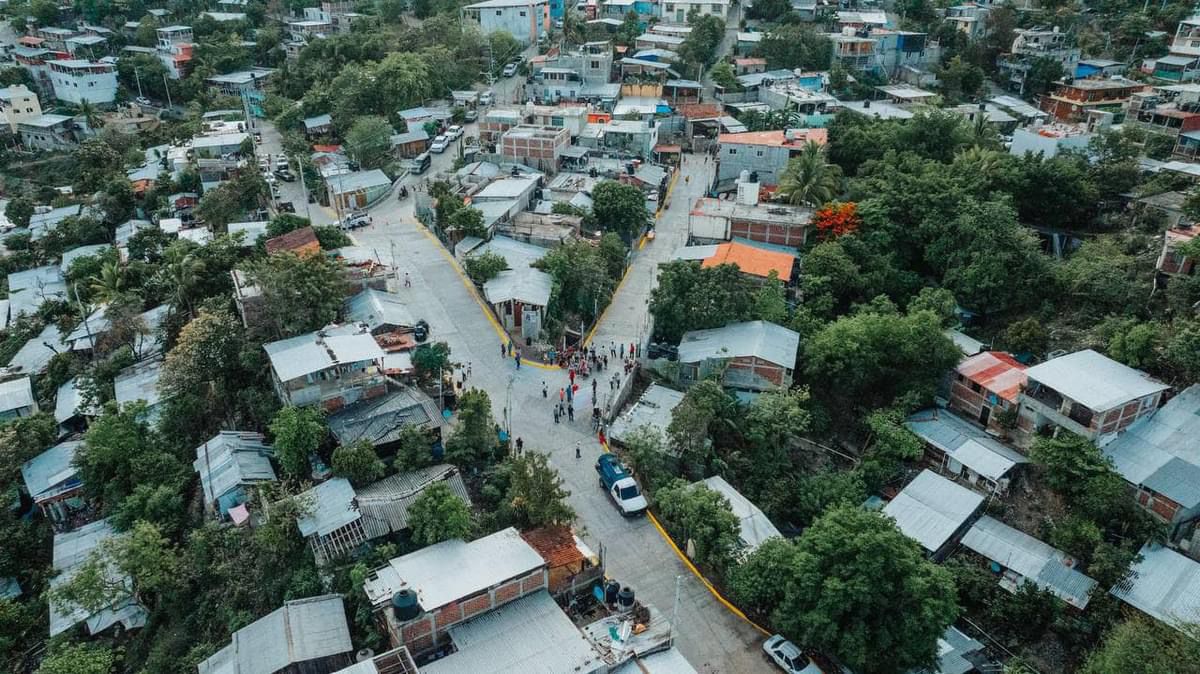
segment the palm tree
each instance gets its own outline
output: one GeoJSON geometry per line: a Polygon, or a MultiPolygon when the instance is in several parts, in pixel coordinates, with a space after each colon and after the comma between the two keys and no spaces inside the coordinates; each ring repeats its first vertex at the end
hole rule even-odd
{"type": "Polygon", "coordinates": [[[205,268],[204,262],[185,246],[179,245],[173,245],[168,247],[164,253],[164,264],[162,271],[166,283],[169,287],[169,292],[172,306],[176,312],[185,308],[190,317],[193,313],[192,292],[205,268]]]}
{"type": "Polygon", "coordinates": [[[790,159],[786,168],[780,178],[778,199],[794,205],[804,205],[816,207],[833,200],[840,190],[841,173],[839,168],[826,162],[823,147],[810,140],[804,147],[799,155],[790,159]]]}
{"type": "Polygon", "coordinates": [[[103,264],[98,275],[94,275],[89,278],[89,288],[95,299],[102,301],[109,301],[123,293],[125,288],[125,271],[118,261],[111,261],[103,264]]]}
{"type": "Polygon", "coordinates": [[[993,149],[988,149],[978,146],[971,146],[959,152],[954,158],[953,165],[959,175],[970,176],[978,176],[989,180],[995,177],[998,172],[1004,169],[1010,159],[1010,155],[993,149]]]}
{"type": "Polygon", "coordinates": [[[94,132],[100,128],[101,124],[98,111],[92,103],[86,100],[79,102],[79,115],[83,117],[89,129],[94,132]]]}

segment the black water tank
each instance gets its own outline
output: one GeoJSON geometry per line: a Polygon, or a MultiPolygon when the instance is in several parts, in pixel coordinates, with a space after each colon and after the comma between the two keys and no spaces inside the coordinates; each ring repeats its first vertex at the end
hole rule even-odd
{"type": "Polygon", "coordinates": [[[635,592],[631,587],[626,586],[618,593],[617,600],[618,610],[629,610],[633,608],[635,597],[635,592]]]}
{"type": "Polygon", "coordinates": [[[620,585],[618,582],[609,580],[604,587],[605,603],[611,605],[616,603],[619,591],[620,591],[620,585]]]}
{"type": "Polygon", "coordinates": [[[394,594],[392,598],[392,604],[395,615],[398,621],[404,622],[418,617],[422,611],[416,593],[408,589],[402,589],[394,594]]]}

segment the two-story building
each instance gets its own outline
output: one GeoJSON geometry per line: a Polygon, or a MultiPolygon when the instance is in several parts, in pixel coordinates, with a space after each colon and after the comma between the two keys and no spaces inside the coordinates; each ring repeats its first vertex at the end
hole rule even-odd
{"type": "Polygon", "coordinates": [[[319,405],[326,410],[333,411],[359,400],[372,398],[386,393],[386,382],[382,372],[382,362],[386,354],[378,345],[368,330],[359,325],[330,326],[323,330],[263,345],[271,364],[273,383],[282,403],[299,406],[319,405]]]}
{"type": "Polygon", "coordinates": [[[23,145],[29,150],[63,151],[72,149],[78,145],[77,127],[72,117],[63,115],[51,114],[44,114],[18,123],[17,128],[23,145]]]}
{"type": "Polygon", "coordinates": [[[1077,122],[1086,120],[1090,112],[1098,110],[1121,115],[1131,96],[1145,88],[1143,84],[1122,78],[1109,79],[1085,79],[1056,84],[1054,91],[1041,99],[1041,109],[1049,113],[1056,119],[1066,122],[1077,122]]]}
{"type": "Polygon", "coordinates": [[[1163,394],[1170,387],[1133,368],[1127,366],[1089,349],[1058,357],[1026,369],[1027,383],[1018,399],[1019,409],[1016,438],[1018,444],[1028,446],[1039,431],[1046,428],[1066,430],[1094,441],[1103,442],[1103,438],[1124,430],[1138,420],[1153,414],[1160,404],[1163,394]]]}
{"type": "Polygon", "coordinates": [[[540,38],[549,31],[549,9],[548,0],[486,0],[464,6],[461,11],[461,18],[478,26],[485,35],[498,31],[504,31],[513,36],[517,41],[526,46],[537,43],[540,38]]]}
{"type": "Polygon", "coordinates": [[[752,174],[752,181],[767,185],[778,185],[790,159],[799,154],[808,143],[825,144],[828,138],[827,129],[790,129],[784,130],[720,134],[718,138],[717,167],[716,178],[718,190],[722,187],[732,187],[743,170],[752,174]]]}
{"type": "Polygon", "coordinates": [[[1050,27],[1035,27],[1027,29],[1017,29],[1009,53],[1001,55],[997,61],[1001,82],[1019,93],[1024,94],[1026,89],[1026,79],[1035,62],[1039,59],[1051,59],[1061,64],[1065,73],[1072,73],[1081,55],[1080,49],[1071,46],[1069,36],[1060,30],[1058,26],[1050,27]]]}
{"type": "Polygon", "coordinates": [[[56,528],[68,528],[74,516],[86,509],[86,502],[83,497],[83,483],[75,466],[75,456],[83,441],[69,440],[48,449],[22,465],[21,471],[26,490],[44,517],[51,521],[56,528]]]}
{"type": "Polygon", "coordinates": [[[732,200],[703,197],[695,202],[688,218],[688,228],[689,240],[700,243],[714,243],[740,238],[763,243],[795,248],[803,247],[811,226],[812,210],[804,207],[781,204],[747,204],[732,200]]]}
{"type": "Polygon", "coordinates": [[[553,174],[557,172],[563,152],[570,144],[570,133],[566,128],[550,126],[519,125],[506,131],[501,137],[498,149],[501,156],[507,160],[529,166],[539,171],[553,174]]]}
{"type": "Polygon", "coordinates": [[[177,25],[156,28],[157,42],[156,46],[157,56],[167,70],[168,76],[172,79],[181,79],[189,74],[195,46],[193,32],[191,26],[177,25]]]}
{"type": "Polygon", "coordinates": [[[11,85],[0,90],[0,125],[7,125],[11,133],[15,135],[19,133],[19,125],[42,116],[42,110],[38,96],[24,85],[11,85]]]}
{"type": "Polygon", "coordinates": [[[72,59],[50,61],[49,65],[55,97],[59,100],[77,105],[85,103],[96,105],[106,105],[115,102],[118,87],[115,64],[72,59]]]}
{"type": "Polygon", "coordinates": [[[1190,276],[1196,274],[1196,258],[1187,255],[1179,250],[1180,246],[1195,239],[1200,230],[1194,226],[1182,224],[1167,230],[1164,234],[1163,247],[1157,262],[1156,268],[1160,273],[1170,276],[1190,276]]]}
{"type": "Polygon", "coordinates": [[[1016,408],[1019,394],[1026,381],[1026,366],[1007,353],[999,351],[986,351],[968,357],[957,366],[951,378],[949,393],[949,407],[976,421],[985,428],[997,434],[1003,434],[1008,431],[1000,424],[1003,413],[1011,413],[1016,408]]]}
{"type": "Polygon", "coordinates": [[[724,20],[728,16],[731,4],[730,0],[659,0],[662,13],[662,20],[667,23],[686,24],[689,16],[693,11],[702,16],[712,15],[724,20]]]}

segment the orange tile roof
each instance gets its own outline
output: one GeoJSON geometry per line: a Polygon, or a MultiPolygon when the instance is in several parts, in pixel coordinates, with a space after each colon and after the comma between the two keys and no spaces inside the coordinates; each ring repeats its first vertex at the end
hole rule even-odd
{"type": "Polygon", "coordinates": [[[319,242],[312,226],[306,226],[267,240],[265,244],[265,249],[268,254],[285,251],[299,252],[309,250],[319,250],[319,242]]]}
{"type": "Polygon", "coordinates": [[[828,133],[826,129],[792,129],[793,139],[789,140],[785,131],[781,130],[719,134],[718,139],[720,143],[726,143],[752,145],[781,146],[789,145],[796,146],[802,146],[810,140],[820,145],[826,145],[828,138],[828,133]]]}
{"type": "Polygon", "coordinates": [[[958,373],[987,390],[1011,402],[1015,402],[1022,386],[1027,382],[1026,370],[1027,366],[1014,359],[1010,354],[1000,351],[985,351],[970,357],[960,363],[956,369],[958,373]]]}
{"type": "Polygon", "coordinates": [[[687,119],[692,120],[717,119],[725,114],[721,105],[695,103],[697,104],[684,104],[677,107],[678,112],[687,119]]]}
{"type": "Polygon", "coordinates": [[[709,268],[724,264],[734,264],[744,273],[765,278],[769,277],[771,271],[777,272],[779,279],[786,283],[791,279],[795,256],[784,252],[768,250],[745,244],[734,242],[718,244],[716,253],[703,261],[702,268],[709,268]]]}
{"type": "Polygon", "coordinates": [[[562,525],[544,527],[523,532],[519,534],[547,563],[550,568],[555,568],[584,561],[585,557],[576,544],[570,527],[562,525]]]}

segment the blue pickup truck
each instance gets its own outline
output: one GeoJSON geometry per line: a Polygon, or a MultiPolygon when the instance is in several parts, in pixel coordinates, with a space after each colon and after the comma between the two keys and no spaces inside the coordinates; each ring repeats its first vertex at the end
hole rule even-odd
{"type": "Polygon", "coordinates": [[[647,508],[647,502],[638,485],[614,454],[607,453],[601,455],[595,464],[595,468],[599,476],[599,484],[601,488],[606,490],[624,516],[633,516],[643,513],[647,508]]]}

